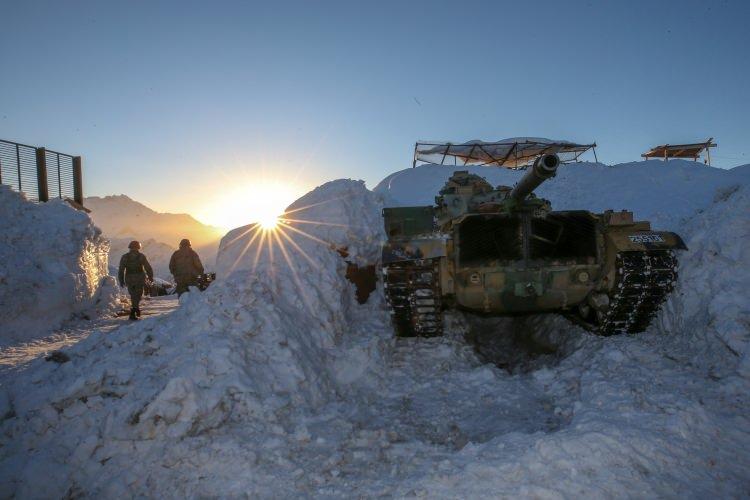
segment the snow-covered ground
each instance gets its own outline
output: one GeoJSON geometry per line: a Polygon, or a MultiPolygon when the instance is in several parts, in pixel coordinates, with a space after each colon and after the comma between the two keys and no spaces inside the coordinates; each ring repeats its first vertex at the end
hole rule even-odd
{"type": "Polygon", "coordinates": [[[76,317],[92,317],[110,311],[117,294],[114,280],[107,277],[107,255],[109,244],[85,213],[76,210],[62,200],[54,200],[44,204],[33,204],[6,186],[0,185],[0,287],[0,346],[33,339],[41,335],[46,335],[66,321],[76,317]]]}
{"type": "MultiPolygon", "coordinates": [[[[71,361],[60,364],[39,359],[1,377],[0,496],[162,496],[353,497],[357,496],[482,497],[744,497],[750,493],[750,385],[748,380],[750,255],[746,247],[750,230],[750,170],[721,171],[686,162],[648,163],[616,166],[568,165],[542,192],[559,208],[632,208],[640,218],[655,218],[659,227],[681,231],[690,249],[682,255],[679,286],[648,333],[599,339],[554,316],[494,320],[448,313],[445,337],[437,339],[394,339],[380,288],[361,306],[344,276],[346,264],[335,249],[348,248],[350,261],[373,262],[382,238],[380,211],[385,204],[430,203],[452,168],[421,167],[392,175],[371,193],[361,182],[338,180],[317,188],[290,207],[297,222],[273,234],[242,227],[224,237],[217,264],[221,278],[204,293],[185,294],[175,312],[107,332],[96,332],[65,350],[71,361]],[[548,354],[508,353],[518,332],[531,332],[548,354]]],[[[481,169],[496,183],[510,183],[520,174],[481,169]]]]}

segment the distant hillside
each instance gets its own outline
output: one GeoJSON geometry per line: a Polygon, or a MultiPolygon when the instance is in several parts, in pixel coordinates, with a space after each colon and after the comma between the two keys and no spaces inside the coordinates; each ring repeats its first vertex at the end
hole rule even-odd
{"type": "Polygon", "coordinates": [[[91,212],[91,216],[95,223],[112,242],[112,251],[110,255],[110,265],[117,265],[120,255],[127,250],[127,242],[133,239],[140,240],[144,245],[144,252],[150,258],[158,276],[168,278],[169,274],[166,266],[171,253],[168,249],[176,250],[181,238],[189,238],[207,267],[212,268],[215,260],[219,240],[223,235],[223,231],[215,227],[202,224],[191,216],[186,214],[159,213],[125,195],[116,195],[103,197],[90,197],[85,199],[85,205],[91,212]],[[149,250],[155,254],[149,256],[149,250]]]}

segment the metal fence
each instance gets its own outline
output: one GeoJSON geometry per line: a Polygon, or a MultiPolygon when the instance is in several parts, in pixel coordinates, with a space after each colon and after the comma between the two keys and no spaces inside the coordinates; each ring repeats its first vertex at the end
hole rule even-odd
{"type": "Polygon", "coordinates": [[[74,156],[46,149],[8,141],[0,140],[0,183],[8,185],[14,190],[24,193],[27,199],[38,202],[46,202],[51,198],[70,199],[83,206],[82,173],[82,164],[80,156],[74,156]]]}

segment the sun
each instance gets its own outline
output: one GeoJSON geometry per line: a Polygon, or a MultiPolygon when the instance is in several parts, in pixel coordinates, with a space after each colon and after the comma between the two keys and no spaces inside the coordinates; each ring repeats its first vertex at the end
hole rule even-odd
{"type": "Polygon", "coordinates": [[[279,222],[279,216],[275,215],[263,215],[257,222],[264,231],[270,231],[275,230],[279,222]]]}
{"type": "Polygon", "coordinates": [[[299,197],[302,191],[297,187],[284,182],[264,180],[255,181],[227,187],[221,190],[201,208],[197,213],[200,219],[227,231],[236,228],[254,224],[259,225],[263,230],[268,231],[276,229],[280,219],[283,215],[286,207],[299,197]]]}

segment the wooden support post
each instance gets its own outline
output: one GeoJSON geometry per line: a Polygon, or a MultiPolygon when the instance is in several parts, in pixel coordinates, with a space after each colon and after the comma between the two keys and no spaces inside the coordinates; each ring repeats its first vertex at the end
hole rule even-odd
{"type": "Polygon", "coordinates": [[[710,148],[711,147],[707,147],[706,149],[708,162],[708,165],[711,166],[710,148]]]}
{"type": "Polygon", "coordinates": [[[82,183],[82,158],[79,156],[75,156],[72,161],[73,167],[74,197],[74,201],[82,206],[84,201],[82,183]]]}
{"type": "Polygon", "coordinates": [[[38,197],[40,202],[45,202],[49,201],[49,197],[46,162],[46,150],[43,148],[36,148],[36,157],[37,177],[38,197]]]}

